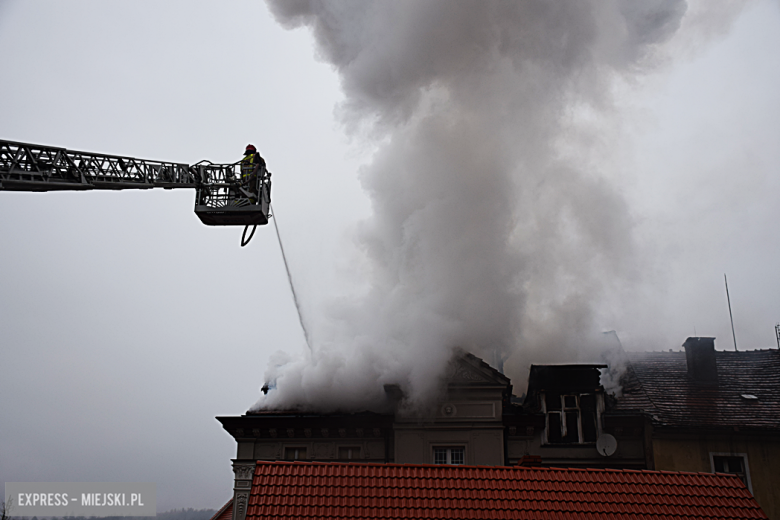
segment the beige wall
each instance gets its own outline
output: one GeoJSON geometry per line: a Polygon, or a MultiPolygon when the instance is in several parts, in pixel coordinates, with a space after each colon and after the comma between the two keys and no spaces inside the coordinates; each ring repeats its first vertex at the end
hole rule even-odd
{"type": "Polygon", "coordinates": [[[743,435],[717,436],[673,436],[663,435],[653,439],[655,469],[660,470],[703,472],[712,472],[710,453],[722,453],[747,454],[748,468],[754,497],[771,520],[780,520],[780,437],[751,437],[743,435]]]}
{"type": "Polygon", "coordinates": [[[468,392],[458,391],[450,391],[448,398],[436,409],[434,414],[427,420],[421,417],[398,415],[394,424],[395,436],[395,463],[433,464],[433,447],[464,447],[465,463],[469,465],[504,465],[504,455],[501,388],[468,388],[468,392]]]}
{"type": "Polygon", "coordinates": [[[359,455],[355,459],[364,462],[385,462],[385,439],[373,437],[363,438],[310,439],[300,438],[264,439],[254,439],[250,438],[238,440],[237,459],[242,460],[284,460],[285,448],[306,448],[307,460],[321,460],[325,461],[338,459],[339,449],[343,447],[359,448],[359,455]]]}
{"type": "Polygon", "coordinates": [[[355,457],[357,461],[367,461],[384,462],[385,452],[384,442],[380,440],[347,439],[342,441],[329,441],[325,440],[313,441],[306,441],[302,439],[291,439],[277,442],[259,441],[254,443],[254,452],[252,458],[258,460],[283,460],[285,448],[306,448],[307,460],[320,460],[324,461],[338,459],[339,448],[359,448],[359,456],[355,457]]]}
{"type": "Polygon", "coordinates": [[[465,447],[465,464],[470,465],[504,465],[503,440],[503,429],[499,427],[468,428],[458,429],[429,427],[396,427],[395,440],[395,463],[424,464],[433,464],[433,447],[465,447]]]}
{"type": "Polygon", "coordinates": [[[542,464],[546,466],[567,467],[628,467],[640,469],[645,469],[645,460],[644,447],[641,439],[631,438],[619,438],[617,450],[609,457],[602,456],[597,451],[595,445],[542,445],[542,434],[536,431],[535,436],[509,436],[507,443],[509,463],[514,464],[525,455],[537,455],[542,457],[542,464]]]}

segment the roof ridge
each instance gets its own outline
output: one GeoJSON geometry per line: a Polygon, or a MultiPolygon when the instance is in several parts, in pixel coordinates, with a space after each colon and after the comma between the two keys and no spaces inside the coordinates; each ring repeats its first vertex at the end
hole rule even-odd
{"type": "MultiPolygon", "coordinates": [[[[636,381],[637,381],[642,392],[651,404],[653,407],[653,412],[660,412],[659,407],[650,396],[646,389],[644,384],[642,380],[638,375],[630,359],[626,355],[627,370],[631,371],[636,381]]],[[[652,421],[654,418],[654,413],[650,414],[652,421]]]]}
{"type": "MultiPolygon", "coordinates": [[[[773,347],[768,347],[766,348],[748,349],[744,349],[740,351],[736,351],[727,349],[716,349],[714,350],[716,354],[724,353],[735,354],[740,354],[760,352],[776,352],[780,353],[780,349],[773,347]]],[[[683,349],[679,350],[667,349],[665,350],[644,350],[642,351],[638,350],[634,351],[628,350],[624,352],[629,355],[636,354],[684,354],[685,350],[683,349]]]]}
{"type": "Polygon", "coordinates": [[[747,349],[741,351],[725,350],[715,350],[716,354],[720,353],[739,354],[759,352],[780,352],[780,349],[776,348],[768,347],[770,348],[763,348],[747,350],[747,349]]]}
{"type": "MultiPolygon", "coordinates": [[[[385,463],[369,462],[350,462],[320,461],[312,460],[308,461],[300,460],[293,461],[277,460],[272,461],[264,460],[257,460],[256,465],[274,465],[331,466],[403,468],[433,468],[443,470],[456,471],[464,469],[516,470],[527,471],[542,471],[549,472],[556,471],[637,474],[700,475],[706,475],[710,476],[714,474],[710,472],[698,472],[642,469],[624,468],[594,468],[572,467],[535,467],[515,465],[511,466],[470,465],[426,464],[385,463]]],[[[733,476],[733,474],[723,474],[733,476]]]]}
{"type": "Polygon", "coordinates": [[[218,519],[221,515],[225,513],[228,508],[232,507],[234,499],[230,498],[227,503],[218,510],[210,519],[210,520],[214,520],[218,519]]]}
{"type": "Polygon", "coordinates": [[[507,376],[497,369],[481,358],[468,351],[461,349],[461,353],[458,357],[457,350],[453,360],[459,359],[458,358],[469,361],[476,361],[478,366],[481,368],[486,369],[495,376],[497,376],[508,381],[512,381],[507,376]]]}

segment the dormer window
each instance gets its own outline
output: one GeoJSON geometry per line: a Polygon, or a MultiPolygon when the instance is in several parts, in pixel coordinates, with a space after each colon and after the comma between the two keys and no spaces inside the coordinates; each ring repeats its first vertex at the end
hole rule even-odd
{"type": "Polygon", "coordinates": [[[601,412],[603,408],[603,396],[600,392],[592,393],[567,394],[549,393],[542,392],[541,396],[542,410],[545,414],[545,444],[576,444],[595,443],[601,429],[601,412]]]}
{"type": "Polygon", "coordinates": [[[600,382],[601,370],[607,368],[605,364],[578,364],[576,365],[532,365],[524,404],[532,411],[541,411],[545,418],[545,426],[542,438],[542,445],[571,445],[594,444],[602,430],[601,417],[605,409],[604,389],[600,382]]]}
{"type": "Polygon", "coordinates": [[[712,453],[711,451],[710,456],[712,471],[719,473],[727,473],[737,475],[745,484],[752,493],[752,486],[746,453],[712,453]]]}

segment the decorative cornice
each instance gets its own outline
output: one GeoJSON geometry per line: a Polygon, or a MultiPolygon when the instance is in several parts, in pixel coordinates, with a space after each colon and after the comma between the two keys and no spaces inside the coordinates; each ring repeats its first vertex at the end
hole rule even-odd
{"type": "Polygon", "coordinates": [[[254,463],[233,463],[233,469],[235,476],[235,480],[251,480],[254,473],[255,465],[254,463]]]}

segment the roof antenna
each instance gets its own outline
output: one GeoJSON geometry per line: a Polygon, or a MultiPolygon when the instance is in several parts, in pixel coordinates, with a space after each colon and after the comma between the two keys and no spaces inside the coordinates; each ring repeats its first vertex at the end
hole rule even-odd
{"type": "Polygon", "coordinates": [[[776,337],[777,339],[778,349],[780,349],[780,322],[778,322],[775,327],[776,337]]]}
{"type": "Polygon", "coordinates": [[[728,305],[729,309],[733,339],[734,343],[735,351],[738,351],[737,346],[734,328],[733,318],[731,306],[726,274],[724,272],[724,278],[727,296],[728,305]]]}

